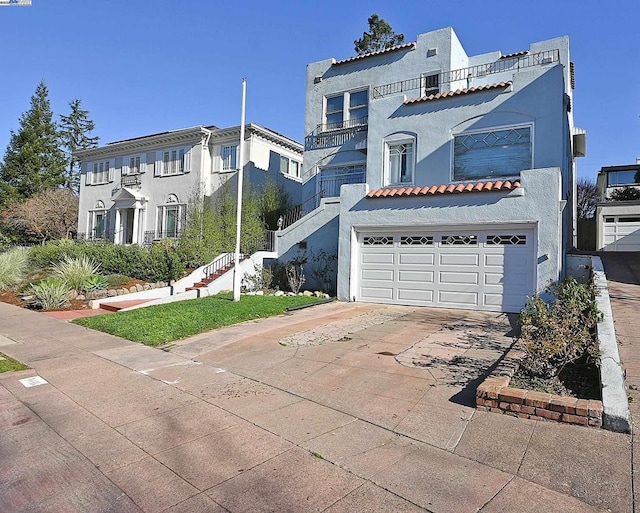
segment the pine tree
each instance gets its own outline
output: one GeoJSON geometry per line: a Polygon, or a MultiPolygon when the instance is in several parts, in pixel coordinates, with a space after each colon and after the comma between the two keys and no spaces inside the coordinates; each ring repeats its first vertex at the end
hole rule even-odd
{"type": "Polygon", "coordinates": [[[81,108],[81,99],[74,99],[69,104],[71,111],[68,115],[60,115],[59,131],[59,135],[64,151],[67,163],[66,165],[64,187],[76,193],[80,192],[79,191],[80,180],[79,175],[79,161],[75,155],[76,151],[84,149],[96,147],[98,144],[99,137],[89,135],[95,128],[95,124],[89,117],[89,112],[81,108]]]}
{"type": "Polygon", "coordinates": [[[42,191],[60,186],[64,181],[64,156],[59,146],[58,136],[50,105],[47,85],[42,81],[38,85],[31,99],[31,108],[21,116],[19,123],[20,127],[17,132],[11,131],[11,137],[5,153],[4,160],[0,165],[0,209],[10,203],[27,199],[42,191]]]}
{"type": "Polygon", "coordinates": [[[362,38],[358,39],[354,41],[355,49],[358,55],[365,54],[390,48],[397,45],[404,43],[404,34],[396,34],[390,25],[376,13],[375,13],[368,18],[369,32],[364,32],[362,38]]]}

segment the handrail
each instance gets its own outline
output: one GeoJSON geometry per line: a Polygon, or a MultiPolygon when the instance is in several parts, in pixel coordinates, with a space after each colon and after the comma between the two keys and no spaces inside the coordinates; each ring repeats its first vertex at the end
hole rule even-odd
{"type": "MultiPolygon", "coordinates": [[[[488,75],[524,69],[540,65],[555,63],[560,61],[560,54],[558,49],[553,49],[531,54],[526,54],[500,59],[496,61],[438,73],[438,84],[443,84],[461,81],[468,81],[475,78],[482,78],[488,75]]],[[[373,87],[371,95],[374,99],[418,89],[427,89],[427,74],[422,76],[373,87]]]]}
{"type": "Polygon", "coordinates": [[[320,200],[323,196],[324,191],[320,190],[317,194],[306,200],[289,211],[279,218],[278,225],[279,229],[283,229],[293,224],[309,213],[317,208],[320,204],[320,200]]]}
{"type": "Polygon", "coordinates": [[[203,272],[206,278],[208,278],[216,272],[226,267],[235,261],[235,257],[234,253],[225,253],[221,255],[214,259],[211,263],[204,267],[203,272]]]}

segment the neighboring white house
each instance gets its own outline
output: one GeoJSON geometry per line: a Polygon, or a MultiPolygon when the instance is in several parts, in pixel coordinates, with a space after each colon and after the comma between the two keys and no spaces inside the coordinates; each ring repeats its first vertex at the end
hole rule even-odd
{"type": "MultiPolygon", "coordinates": [[[[76,154],[81,162],[81,183],[79,201],[78,238],[90,240],[105,240],[119,244],[148,244],[156,240],[179,237],[184,223],[187,203],[198,191],[206,196],[212,195],[226,182],[237,175],[239,164],[240,127],[224,128],[197,126],[110,143],[100,147],[81,151],[76,154]]],[[[301,191],[302,144],[256,124],[247,124],[245,135],[245,180],[258,187],[270,180],[284,188],[294,202],[299,202],[301,191]]]]}
{"type": "Polygon", "coordinates": [[[618,201],[611,201],[612,192],[628,187],[640,190],[640,157],[635,164],[630,165],[602,167],[598,175],[597,180],[598,203],[596,209],[596,249],[604,251],[640,251],[640,200],[618,201]]]}
{"type": "Polygon", "coordinates": [[[340,300],[516,312],[525,304],[526,298],[564,276],[565,255],[575,242],[575,157],[584,155],[585,132],[573,126],[574,68],[569,56],[569,41],[566,36],[532,44],[526,50],[506,55],[496,51],[469,57],[451,27],[419,35],[417,41],[382,51],[341,60],[329,59],[307,65],[304,161],[302,171],[304,216],[277,233],[281,261],[306,252],[308,256],[324,252],[338,255],[337,287],[340,300]]]}

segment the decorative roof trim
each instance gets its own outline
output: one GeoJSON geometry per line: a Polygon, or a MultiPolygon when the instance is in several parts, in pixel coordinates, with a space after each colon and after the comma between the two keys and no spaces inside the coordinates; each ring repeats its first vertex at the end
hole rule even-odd
{"type": "Polygon", "coordinates": [[[474,87],[439,93],[431,95],[406,100],[404,103],[406,105],[434,100],[477,92],[500,88],[510,87],[512,85],[512,81],[502,81],[502,82],[474,87]]]}
{"type": "Polygon", "coordinates": [[[519,181],[500,180],[493,182],[482,182],[470,183],[448,184],[419,187],[384,188],[372,190],[365,196],[369,198],[431,195],[453,193],[476,192],[506,190],[513,190],[521,186],[519,181]]]}
{"type": "Polygon", "coordinates": [[[510,58],[523,56],[529,54],[529,50],[524,50],[526,51],[521,51],[503,55],[499,58],[501,59],[505,59],[510,58]]]}
{"type": "Polygon", "coordinates": [[[363,54],[352,57],[334,62],[331,66],[335,66],[351,62],[362,59],[387,53],[404,49],[415,49],[416,45],[416,42],[411,42],[385,49],[365,54],[363,54]]]}

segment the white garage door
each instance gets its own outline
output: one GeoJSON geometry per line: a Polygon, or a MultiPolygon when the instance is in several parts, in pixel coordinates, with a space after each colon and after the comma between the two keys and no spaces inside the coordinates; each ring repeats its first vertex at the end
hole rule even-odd
{"type": "Polygon", "coordinates": [[[527,296],[534,292],[534,243],[533,230],[509,230],[428,232],[424,231],[370,232],[359,233],[358,281],[356,287],[356,300],[367,302],[459,308],[494,311],[517,312],[524,306],[527,296]]]}
{"type": "Polygon", "coordinates": [[[603,250],[608,251],[640,251],[640,217],[622,216],[605,216],[603,225],[604,231],[603,250]]]}

